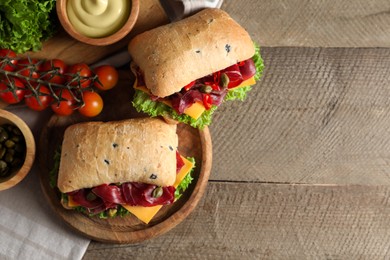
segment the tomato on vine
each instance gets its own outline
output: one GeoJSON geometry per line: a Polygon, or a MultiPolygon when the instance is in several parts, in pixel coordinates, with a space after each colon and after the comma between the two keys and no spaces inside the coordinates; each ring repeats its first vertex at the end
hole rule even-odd
{"type": "Polygon", "coordinates": [[[24,77],[29,78],[32,80],[21,79],[21,81],[25,84],[31,84],[32,86],[36,86],[37,84],[35,80],[40,78],[40,74],[39,76],[40,65],[39,61],[36,59],[22,59],[18,61],[18,66],[19,74],[23,76],[24,77]]]}
{"type": "Polygon", "coordinates": [[[10,80],[4,80],[6,81],[0,83],[0,98],[5,102],[9,104],[15,104],[20,102],[24,98],[26,91],[24,84],[18,79],[16,78],[10,78],[10,80]],[[7,85],[11,85],[12,83],[15,88],[15,91],[12,91],[7,85]]]}
{"type": "Polygon", "coordinates": [[[59,59],[51,59],[53,60],[48,60],[43,63],[41,67],[41,71],[47,75],[44,75],[43,79],[51,83],[60,84],[64,84],[66,80],[66,78],[64,74],[67,70],[67,66],[64,61],[63,61],[59,59]]]}
{"type": "Polygon", "coordinates": [[[52,110],[58,115],[65,116],[72,115],[75,110],[75,101],[73,96],[69,90],[68,89],[64,89],[56,92],[56,95],[60,97],[61,101],[53,103],[51,106],[52,110]]]}
{"type": "Polygon", "coordinates": [[[68,79],[68,81],[71,81],[77,74],[80,78],[81,79],[79,81],[77,80],[70,83],[70,85],[75,86],[79,85],[79,83],[82,88],[84,88],[88,87],[91,83],[92,82],[91,78],[93,74],[91,70],[87,64],[83,63],[79,63],[77,64],[71,65],[66,72],[68,79]]]}
{"type": "Polygon", "coordinates": [[[16,58],[16,54],[14,51],[6,49],[0,49],[0,60],[1,58],[0,64],[0,68],[1,68],[6,71],[14,71],[18,62],[18,61],[16,58]]]}
{"type": "Polygon", "coordinates": [[[98,93],[90,91],[84,91],[82,97],[83,97],[84,105],[79,108],[79,113],[85,116],[89,117],[93,117],[99,115],[103,108],[103,101],[101,97],[98,93]]]}
{"type": "Polygon", "coordinates": [[[94,86],[99,89],[102,90],[108,90],[112,88],[117,84],[119,76],[117,71],[113,66],[107,65],[103,65],[94,69],[94,71],[97,76],[97,81],[94,82],[94,86]]]}
{"type": "Polygon", "coordinates": [[[52,100],[51,92],[50,91],[46,86],[42,85],[38,85],[36,88],[38,91],[38,96],[36,97],[31,91],[27,91],[26,93],[25,102],[28,107],[33,110],[37,111],[41,111],[45,109],[51,104],[52,100]]]}

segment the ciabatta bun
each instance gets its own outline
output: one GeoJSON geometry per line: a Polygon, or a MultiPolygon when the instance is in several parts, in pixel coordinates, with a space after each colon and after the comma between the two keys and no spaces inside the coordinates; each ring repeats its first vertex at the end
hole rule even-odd
{"type": "Polygon", "coordinates": [[[139,182],[163,186],[170,186],[174,184],[176,177],[176,152],[178,144],[178,137],[176,133],[176,125],[170,125],[158,118],[145,118],[143,119],[132,119],[114,122],[90,122],[73,125],[66,129],[62,145],[61,158],[57,184],[60,191],[65,193],[84,188],[91,188],[103,184],[130,182],[139,182]]]}
{"type": "Polygon", "coordinates": [[[225,12],[219,9],[206,9],[194,15],[178,22],[162,26],[143,33],[137,36],[129,43],[128,50],[133,60],[140,68],[143,72],[146,86],[154,96],[165,97],[179,91],[186,85],[192,81],[228,67],[241,61],[251,58],[255,52],[254,45],[247,31],[236,22],[225,12]]]}

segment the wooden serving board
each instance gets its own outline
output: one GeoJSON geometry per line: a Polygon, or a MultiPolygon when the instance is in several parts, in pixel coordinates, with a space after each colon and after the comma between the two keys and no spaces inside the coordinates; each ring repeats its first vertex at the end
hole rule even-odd
{"type": "Polygon", "coordinates": [[[112,90],[102,94],[105,104],[102,114],[96,118],[90,119],[81,116],[76,112],[73,116],[65,117],[53,116],[42,130],[39,147],[40,179],[41,185],[48,202],[60,218],[80,233],[94,240],[112,243],[134,243],[155,237],[171,229],[187,217],[196,206],[203,194],[207,185],[210,173],[212,161],[212,146],[210,133],[207,127],[202,131],[179,123],[177,132],[179,137],[179,152],[186,157],[194,157],[196,161],[196,167],[193,175],[194,179],[189,188],[178,201],[171,205],[163,207],[149,224],[145,224],[132,215],[108,219],[100,219],[96,217],[89,217],[81,213],[63,208],[60,202],[60,195],[57,189],[51,188],[49,184],[49,172],[53,166],[53,158],[54,152],[62,142],[63,134],[67,126],[80,122],[89,121],[111,121],[146,116],[136,112],[131,105],[132,90],[131,85],[132,80],[127,71],[121,71],[119,85],[112,90]]]}

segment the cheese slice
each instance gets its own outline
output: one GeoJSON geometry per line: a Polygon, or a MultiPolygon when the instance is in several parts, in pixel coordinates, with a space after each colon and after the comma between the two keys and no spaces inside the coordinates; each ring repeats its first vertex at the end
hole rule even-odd
{"type": "Polygon", "coordinates": [[[73,200],[73,197],[69,195],[68,198],[68,207],[72,207],[70,208],[76,207],[81,205],[77,203],[73,200]]]}
{"type": "Polygon", "coordinates": [[[252,77],[244,81],[239,85],[233,88],[229,89],[230,90],[234,89],[248,86],[253,85],[256,83],[255,77],[253,75],[252,77]]]}
{"type": "MultiPolygon", "coordinates": [[[[122,206],[146,224],[148,224],[151,220],[157,213],[162,207],[162,205],[160,205],[149,207],[136,206],[122,205],[122,206]]],[[[184,165],[179,172],[176,177],[176,181],[175,182],[174,187],[177,188],[181,182],[194,166],[192,162],[181,156],[184,162],[184,165]]]]}
{"type": "MultiPolygon", "coordinates": [[[[184,110],[184,114],[188,115],[196,120],[201,116],[206,109],[203,104],[203,103],[198,101],[193,104],[184,110]]],[[[248,86],[250,85],[254,85],[256,83],[254,76],[244,81],[239,85],[231,89],[235,89],[248,86]]],[[[140,90],[150,95],[151,95],[151,92],[145,87],[147,86],[137,86],[137,79],[136,79],[133,87],[136,89],[140,90]]],[[[164,100],[158,101],[167,105],[172,108],[172,103],[168,100],[166,100],[162,99],[164,100]]]]}

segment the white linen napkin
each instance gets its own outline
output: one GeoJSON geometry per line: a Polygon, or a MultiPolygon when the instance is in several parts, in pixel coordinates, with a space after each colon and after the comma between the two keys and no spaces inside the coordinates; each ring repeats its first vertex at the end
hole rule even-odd
{"type": "MultiPolygon", "coordinates": [[[[10,189],[0,192],[0,259],[81,259],[85,252],[90,242],[90,240],[78,234],[72,230],[63,222],[59,218],[50,207],[41,189],[39,181],[39,174],[38,159],[36,158],[33,168],[24,180],[14,187],[10,189]]],[[[48,112],[36,112],[23,107],[6,109],[21,117],[31,128],[34,134],[37,145],[41,129],[50,115],[48,112]]]]}

